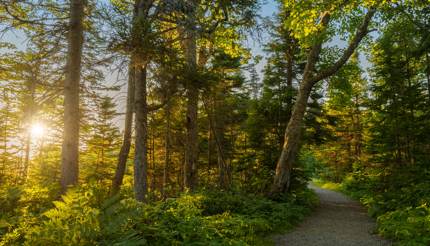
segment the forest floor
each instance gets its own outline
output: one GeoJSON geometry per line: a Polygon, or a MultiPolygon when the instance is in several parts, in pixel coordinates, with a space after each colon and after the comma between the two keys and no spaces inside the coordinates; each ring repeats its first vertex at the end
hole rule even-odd
{"type": "Polygon", "coordinates": [[[281,246],[287,245],[291,246],[368,246],[393,245],[389,242],[374,234],[376,224],[367,214],[366,210],[357,202],[352,200],[341,193],[321,188],[311,185],[311,188],[318,194],[320,201],[320,205],[298,228],[285,235],[279,235],[274,237],[275,244],[281,246]]]}

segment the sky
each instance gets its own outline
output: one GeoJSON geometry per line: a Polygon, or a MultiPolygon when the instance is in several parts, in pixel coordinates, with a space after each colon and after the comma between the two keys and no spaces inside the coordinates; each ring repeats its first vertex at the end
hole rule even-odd
{"type": "MultiPolygon", "coordinates": [[[[254,40],[253,36],[249,36],[248,40],[246,40],[245,44],[250,48],[253,56],[260,55],[264,57],[264,55],[263,48],[264,44],[268,42],[270,38],[268,35],[268,33],[264,32],[265,33],[261,33],[261,40],[254,40]]],[[[263,2],[259,13],[261,17],[273,17],[275,13],[276,13],[278,8],[278,4],[273,0],[262,0],[265,2],[263,2]]],[[[259,73],[261,78],[262,71],[265,65],[266,61],[263,57],[261,62],[258,64],[256,68],[259,73]]]]}

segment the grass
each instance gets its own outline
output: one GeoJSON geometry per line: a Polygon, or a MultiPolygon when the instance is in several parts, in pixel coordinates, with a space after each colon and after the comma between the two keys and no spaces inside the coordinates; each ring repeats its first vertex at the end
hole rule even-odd
{"type": "Polygon", "coordinates": [[[326,181],[319,179],[312,179],[312,183],[318,187],[323,188],[321,189],[326,189],[336,191],[342,191],[342,184],[340,183],[336,183],[328,181],[326,181]]]}

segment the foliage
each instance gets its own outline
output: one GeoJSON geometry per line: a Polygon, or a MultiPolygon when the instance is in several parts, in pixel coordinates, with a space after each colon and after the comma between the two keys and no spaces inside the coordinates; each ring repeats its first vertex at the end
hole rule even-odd
{"type": "Polygon", "coordinates": [[[419,207],[408,207],[404,209],[400,210],[396,210],[392,212],[388,212],[378,217],[379,231],[382,235],[399,240],[403,245],[428,245],[430,242],[430,210],[428,205],[423,205],[419,207]]]}
{"type": "Polygon", "coordinates": [[[8,240],[20,240],[23,232],[27,231],[28,227],[36,224],[40,215],[51,208],[52,208],[52,201],[55,197],[58,191],[58,187],[56,185],[52,186],[42,186],[33,184],[29,185],[12,187],[4,186],[0,187],[0,234],[2,237],[2,243],[7,245],[8,240]]]}
{"type": "Polygon", "coordinates": [[[425,181],[430,179],[430,172],[427,168],[417,167],[412,168],[393,168],[379,169],[371,169],[361,172],[356,172],[347,178],[343,184],[343,188],[347,193],[356,198],[360,198],[361,202],[368,207],[370,215],[377,217],[378,225],[378,231],[381,235],[398,240],[401,245],[428,245],[430,225],[428,204],[430,204],[430,184],[425,181]]]}
{"type": "Polygon", "coordinates": [[[108,198],[102,186],[93,185],[71,190],[58,201],[54,202],[55,207],[43,213],[42,217],[35,216],[30,220],[23,221],[16,229],[3,236],[2,244],[47,245],[56,245],[60,244],[75,245],[212,245],[246,245],[261,241],[268,233],[288,229],[303,219],[305,215],[309,213],[316,202],[316,197],[310,190],[304,189],[288,195],[278,202],[268,200],[260,196],[238,193],[214,191],[204,191],[194,194],[183,193],[180,197],[146,204],[138,203],[133,199],[119,196],[108,198]],[[28,221],[36,221],[29,225],[28,221]]]}

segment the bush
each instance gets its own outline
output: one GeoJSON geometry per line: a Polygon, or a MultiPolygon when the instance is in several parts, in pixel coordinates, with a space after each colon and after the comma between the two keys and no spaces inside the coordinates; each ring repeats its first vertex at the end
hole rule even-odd
{"type": "Polygon", "coordinates": [[[410,207],[403,209],[396,210],[392,212],[388,212],[378,217],[378,229],[380,233],[384,236],[398,240],[404,245],[430,245],[430,209],[427,205],[423,205],[419,207],[410,207]]]}

